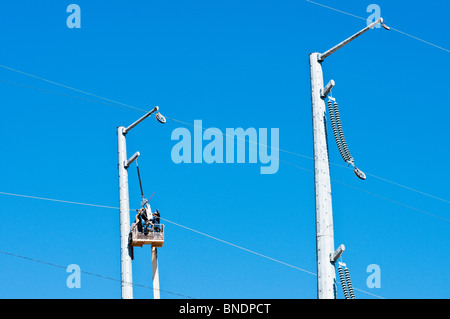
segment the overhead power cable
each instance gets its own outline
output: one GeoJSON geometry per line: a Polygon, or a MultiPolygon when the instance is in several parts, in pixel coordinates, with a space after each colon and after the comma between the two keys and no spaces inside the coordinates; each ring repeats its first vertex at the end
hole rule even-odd
{"type": "MultiPolygon", "coordinates": [[[[67,269],[67,266],[65,266],[33,258],[17,254],[5,251],[0,250],[1,255],[2,254],[7,255],[18,258],[24,259],[30,261],[39,263],[51,266],[60,268],[67,269]]],[[[163,290],[155,288],[149,286],[136,283],[132,283],[130,284],[136,287],[140,287],[153,290],[158,290],[161,292],[188,298],[192,299],[196,299],[194,297],[188,296],[183,294],[177,293],[171,291],[163,290]]],[[[105,279],[118,282],[123,282],[119,279],[118,279],[91,272],[84,271],[80,269],[80,273],[105,279]]],[[[89,206],[91,205],[87,204],[85,204],[89,206]]]]}
{"type": "MultiPolygon", "coordinates": [[[[183,228],[221,242],[234,247],[251,253],[259,256],[276,262],[305,272],[313,275],[317,275],[307,270],[289,264],[254,251],[232,243],[218,238],[199,231],[188,227],[167,219],[160,217],[161,220],[164,220],[170,223],[183,228]]],[[[95,207],[101,208],[105,208],[119,210],[119,207],[108,206],[95,204],[91,204],[80,202],[62,200],[42,197],[33,196],[3,192],[0,192],[0,194],[5,195],[35,199],[64,203],[95,207]]]]}
{"type": "MultiPolygon", "coordinates": [[[[407,33],[398,29],[391,27],[391,23],[389,23],[390,30],[393,30],[397,32],[429,45],[430,45],[444,51],[449,52],[450,52],[450,50],[432,43],[428,41],[426,41],[422,39],[407,33]]],[[[314,1],[308,0],[303,0],[305,1],[334,11],[350,16],[366,21],[367,21],[367,18],[361,17],[341,10],[328,6],[322,4],[314,1]]]]}
{"type": "MultiPolygon", "coordinates": [[[[316,274],[298,267],[289,264],[278,260],[253,251],[249,249],[243,247],[229,242],[207,234],[191,228],[169,220],[161,217],[164,220],[175,225],[194,232],[207,237],[221,242],[254,254],[290,267],[316,276],[316,274]]],[[[41,197],[18,194],[8,193],[4,192],[0,192],[0,194],[14,196],[36,199],[65,203],[104,208],[114,209],[118,210],[119,207],[108,206],[104,205],[92,204],[80,202],[71,201],[54,199],[41,197]]],[[[396,203],[404,206],[418,211],[444,220],[450,223],[450,220],[445,219],[414,208],[394,201],[396,203]]],[[[368,292],[354,287],[353,289],[374,296],[378,298],[384,298],[368,292]]],[[[304,168],[290,163],[284,162],[286,163],[299,168],[306,171],[313,173],[313,171],[304,168]]],[[[357,188],[347,184],[343,183],[343,184],[365,192],[367,191],[357,188]]],[[[370,194],[378,196],[378,195],[371,193],[370,194]]],[[[387,200],[390,199],[380,197],[387,200]]]]}
{"type": "MultiPolygon", "coordinates": [[[[307,273],[311,275],[318,276],[312,272],[290,264],[268,256],[235,244],[205,233],[186,226],[167,219],[160,217],[161,219],[174,225],[196,233],[209,238],[228,245],[253,254],[289,267],[307,273]]],[[[18,194],[0,192],[0,194],[14,196],[23,197],[33,199],[45,200],[49,201],[56,202],[71,204],[96,207],[114,209],[118,210],[121,208],[110,206],[85,203],[81,202],[61,200],[56,199],[33,196],[18,194]]],[[[384,299],[384,298],[363,290],[356,288],[354,289],[375,297],[379,298],[384,299]]]]}
{"type": "Polygon", "coordinates": [[[130,108],[143,111],[142,110],[130,105],[126,104],[116,101],[88,92],[71,87],[63,84],[46,79],[29,73],[6,66],[2,65],[0,65],[1,68],[7,69],[36,79],[56,85],[61,87],[75,91],[81,93],[94,97],[110,102],[114,103],[130,108]]]}
{"type": "MultiPolygon", "coordinates": [[[[94,94],[87,92],[62,84],[37,76],[6,66],[0,65],[0,67],[25,75],[50,83],[95,97],[111,103],[100,102],[95,100],[82,98],[77,96],[66,94],[34,87],[4,80],[0,80],[3,82],[50,93],[58,94],[64,96],[83,100],[113,106],[119,106],[136,110],[147,113],[149,111],[134,106],[123,103],[94,94]]],[[[431,198],[433,198],[450,204],[450,201],[427,193],[401,184],[376,175],[365,172],[365,174],[375,178],[409,190],[431,198]]],[[[249,141],[249,143],[270,148],[271,150],[275,149],[281,152],[308,159],[313,161],[313,157],[278,148],[276,148],[252,141],[249,141]]],[[[199,127],[197,125],[166,116],[167,119],[183,124],[200,128],[205,131],[205,128],[199,127]]],[[[347,168],[349,167],[336,163],[330,162],[331,165],[343,168],[347,168]]]]}
{"type": "MultiPolygon", "coordinates": [[[[406,204],[397,201],[377,194],[358,187],[348,184],[336,179],[332,178],[331,177],[331,181],[339,183],[343,185],[360,191],[365,193],[379,198],[402,206],[407,208],[430,216],[448,222],[450,222],[450,220],[446,218],[433,214],[406,204]]],[[[289,165],[308,172],[314,174],[314,171],[302,167],[292,163],[287,162],[283,160],[279,160],[279,161],[289,165]]]]}

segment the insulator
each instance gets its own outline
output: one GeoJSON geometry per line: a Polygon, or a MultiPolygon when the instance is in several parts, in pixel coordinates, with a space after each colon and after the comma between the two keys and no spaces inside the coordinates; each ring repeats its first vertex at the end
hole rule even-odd
{"type": "Polygon", "coordinates": [[[353,290],[352,283],[350,278],[350,274],[348,268],[344,269],[345,277],[347,284],[351,299],[355,299],[355,295],[353,290]]]}
{"type": "Polygon", "coordinates": [[[334,101],[333,106],[337,128],[342,145],[344,151],[345,159],[344,159],[346,162],[353,161],[353,159],[350,154],[344,135],[342,128],[338,106],[338,102],[334,101]]]}
{"type": "Polygon", "coordinates": [[[328,111],[330,116],[331,124],[335,140],[340,154],[344,161],[355,168],[355,173],[359,178],[364,180],[366,177],[364,173],[357,168],[354,163],[354,160],[349,151],[345,138],[343,131],[339,113],[338,104],[334,98],[329,97],[328,103],[328,111]]]}
{"type": "Polygon", "coordinates": [[[342,267],[339,266],[338,268],[338,272],[340,281],[343,291],[345,298],[346,299],[350,299],[349,292],[347,291],[347,287],[342,267]]]}
{"type": "Polygon", "coordinates": [[[339,134],[337,127],[336,121],[332,104],[332,100],[328,100],[327,105],[328,103],[328,109],[330,117],[331,123],[332,128],[335,140],[340,154],[344,161],[346,161],[346,156],[340,139],[339,134]]]}

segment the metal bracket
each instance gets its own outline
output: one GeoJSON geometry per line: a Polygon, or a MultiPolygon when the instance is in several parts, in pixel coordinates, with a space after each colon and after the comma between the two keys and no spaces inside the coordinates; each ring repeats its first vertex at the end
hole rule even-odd
{"type": "Polygon", "coordinates": [[[159,108],[159,106],[155,106],[154,108],[139,119],[132,124],[126,128],[124,129],[123,134],[125,135],[133,128],[145,119],[145,118],[149,117],[152,113],[157,112],[158,112],[159,108]]]}
{"type": "Polygon", "coordinates": [[[326,97],[334,86],[335,86],[335,82],[334,80],[330,80],[326,86],[322,89],[320,91],[320,97],[323,99],[327,98],[326,97]]]}
{"type": "Polygon", "coordinates": [[[141,155],[139,154],[141,153],[137,152],[135,154],[130,157],[130,159],[128,159],[126,163],[124,163],[125,168],[128,168],[132,163],[133,162],[141,155]]]}
{"type": "Polygon", "coordinates": [[[330,257],[330,259],[331,263],[335,263],[337,260],[342,254],[345,250],[345,247],[342,243],[330,257]]]}
{"type": "Polygon", "coordinates": [[[387,30],[391,29],[385,25],[383,21],[383,18],[380,17],[379,19],[374,22],[352,36],[348,38],[324,53],[318,55],[318,62],[323,62],[324,59],[333,53],[364,33],[369,30],[375,28],[373,27],[379,23],[387,30]]]}

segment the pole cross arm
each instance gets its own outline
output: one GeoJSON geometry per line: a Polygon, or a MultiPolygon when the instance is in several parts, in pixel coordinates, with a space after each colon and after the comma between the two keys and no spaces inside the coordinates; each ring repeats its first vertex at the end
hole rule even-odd
{"type": "Polygon", "coordinates": [[[333,263],[335,263],[337,260],[342,254],[345,250],[345,247],[342,243],[330,257],[330,261],[333,263]]]}
{"type": "Polygon", "coordinates": [[[340,43],[322,54],[321,53],[318,57],[318,61],[321,62],[327,57],[350,42],[358,37],[379,23],[387,30],[389,30],[389,26],[388,28],[383,22],[383,18],[380,18],[374,22],[358,32],[340,43]]]}
{"type": "Polygon", "coordinates": [[[126,134],[133,128],[156,111],[160,110],[158,106],[155,106],[152,110],[147,113],[135,122],[126,128],[124,129],[123,134],[126,134]]]}
{"type": "Polygon", "coordinates": [[[331,89],[335,86],[335,82],[334,80],[330,80],[330,81],[324,88],[320,90],[320,94],[322,99],[325,99],[328,94],[330,93],[331,89]]]}
{"type": "Polygon", "coordinates": [[[141,153],[137,152],[131,156],[126,162],[124,166],[126,167],[124,168],[128,168],[140,155],[140,154],[141,153]]]}

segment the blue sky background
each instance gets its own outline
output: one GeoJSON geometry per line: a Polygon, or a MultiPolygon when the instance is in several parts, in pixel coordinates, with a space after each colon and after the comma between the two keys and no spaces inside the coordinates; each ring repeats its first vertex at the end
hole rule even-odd
{"type": "MultiPolygon", "coordinates": [[[[366,26],[364,21],[303,1],[80,1],[75,2],[81,7],[81,29],[68,29],[66,23],[68,1],[13,1],[0,5],[0,32],[2,40],[0,64],[143,109],[159,105],[163,115],[192,124],[195,119],[202,120],[204,128],[280,128],[280,149],[311,157],[313,152],[308,53],[323,52],[366,26]]],[[[343,126],[352,155],[361,170],[450,201],[449,170],[448,92],[449,53],[394,31],[374,29],[331,56],[323,64],[325,81],[336,80],[333,96],[339,101],[343,126]]],[[[170,120],[163,126],[149,118],[128,134],[128,156],[138,151],[145,195],[155,194],[150,203],[167,219],[306,270],[315,273],[314,179],[312,174],[282,162],[276,175],[260,175],[260,164],[176,164],[171,161],[172,130],[185,125],[170,120]]],[[[116,126],[131,124],[144,113],[126,108],[109,106],[0,82],[2,136],[0,140],[2,173],[0,191],[119,207],[116,126]]],[[[346,244],[343,260],[350,269],[354,287],[385,298],[449,298],[449,203],[414,192],[370,176],[364,182],[356,178],[351,170],[331,164],[332,186],[335,244],[346,244]],[[381,267],[381,289],[366,287],[367,268],[372,263],[381,267]],[[373,195],[369,192],[443,218],[437,218],[373,195]]],[[[316,298],[316,277],[168,223],[164,247],[159,249],[160,289],[195,298],[316,298]]],[[[79,264],[81,270],[120,280],[119,210],[88,207],[0,195],[0,250],[59,265],[79,264]]],[[[66,288],[66,270],[0,253],[0,298],[120,298],[120,283],[82,273],[80,290],[66,288]]],[[[420,1],[376,1],[388,25],[448,49],[450,45],[447,20],[450,4],[447,0],[420,1]]],[[[1,68],[0,80],[86,98],[90,97],[1,68]]],[[[132,277],[137,284],[151,286],[150,247],[136,249],[132,277]]],[[[342,2],[324,0],[320,3],[366,18],[366,7],[375,1],[354,0],[342,2]]],[[[131,209],[139,207],[140,193],[134,165],[129,171],[131,209]]],[[[313,171],[313,161],[280,151],[279,159],[313,171]]],[[[329,133],[330,162],[344,165],[329,133]]],[[[135,287],[134,298],[153,298],[152,289],[135,287]]],[[[162,291],[161,298],[185,298],[162,291]]],[[[356,298],[375,298],[357,290],[356,298]]]]}

